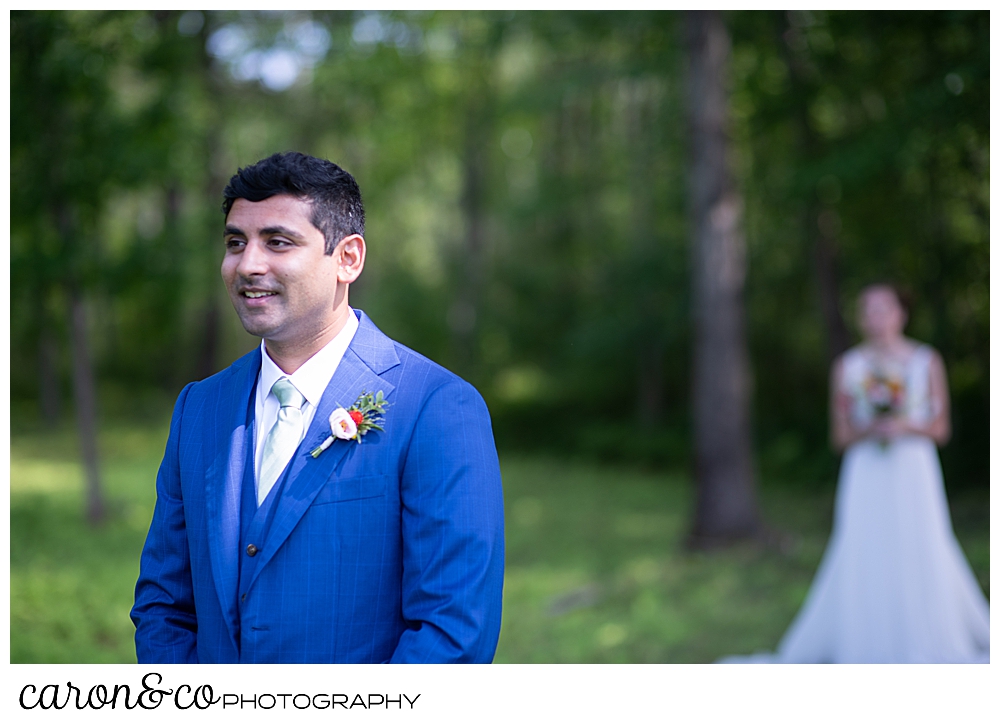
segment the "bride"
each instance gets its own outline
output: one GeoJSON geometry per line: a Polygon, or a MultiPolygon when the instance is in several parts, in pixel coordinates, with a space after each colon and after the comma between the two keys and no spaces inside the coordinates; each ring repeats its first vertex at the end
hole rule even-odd
{"type": "Polygon", "coordinates": [[[989,606],[953,534],[935,444],[944,444],[950,436],[948,393],[943,363],[936,350],[902,336],[907,316],[896,292],[888,285],[869,285],[859,298],[859,322],[865,340],[834,362],[831,378],[832,439],[836,448],[844,450],[830,541],[802,608],[774,653],[724,659],[729,662],[828,663],[936,663],[989,661],[989,606]]]}

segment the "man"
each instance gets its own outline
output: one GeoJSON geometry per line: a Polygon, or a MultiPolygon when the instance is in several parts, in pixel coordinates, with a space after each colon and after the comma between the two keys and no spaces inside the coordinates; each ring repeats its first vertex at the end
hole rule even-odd
{"type": "Polygon", "coordinates": [[[502,495],[498,462],[487,409],[478,393],[466,382],[382,334],[364,314],[348,307],[348,287],[360,276],[365,262],[364,213],[356,180],[333,163],[296,153],[277,154],[238,171],[224,191],[226,220],[222,275],[239,318],[248,332],[263,337],[261,346],[218,374],[184,388],[176,403],[164,457],[156,480],[157,501],[143,554],[132,614],[139,662],[338,662],[491,662],[499,635],[503,564],[502,495]]]}

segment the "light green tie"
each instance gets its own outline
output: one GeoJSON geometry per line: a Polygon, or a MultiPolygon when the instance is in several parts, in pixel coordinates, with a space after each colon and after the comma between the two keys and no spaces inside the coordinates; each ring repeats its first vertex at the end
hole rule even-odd
{"type": "Polygon", "coordinates": [[[270,430],[264,442],[260,471],[258,478],[257,501],[259,506],[279,478],[302,439],[304,431],[301,408],[305,401],[304,397],[287,378],[281,378],[273,384],[271,391],[279,401],[280,407],[276,421],[270,430]]]}

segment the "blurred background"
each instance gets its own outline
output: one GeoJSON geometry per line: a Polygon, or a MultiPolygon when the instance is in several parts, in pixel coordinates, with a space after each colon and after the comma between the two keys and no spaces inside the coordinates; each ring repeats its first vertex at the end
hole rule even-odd
{"type": "Polygon", "coordinates": [[[367,211],[368,264],[351,298],[384,332],[473,382],[490,406],[504,476],[508,551],[504,619],[497,662],[697,662],[774,646],[802,602],[829,533],[838,459],[827,445],[828,372],[832,357],[856,342],[853,299],[874,279],[898,282],[913,303],[908,334],[939,349],[948,369],[955,435],[941,456],[956,531],[982,586],[989,592],[988,432],[989,12],[740,12],[690,15],[672,12],[19,12],[10,12],[11,53],[11,662],[134,662],[128,614],[173,400],[184,384],[222,369],[258,342],[243,331],[223,289],[221,190],[235,170],[279,150],[297,150],[334,160],[358,178],[367,211]],[[735,500],[740,510],[725,512],[711,500],[735,500]],[[728,449],[739,464],[717,470],[728,449]]]}

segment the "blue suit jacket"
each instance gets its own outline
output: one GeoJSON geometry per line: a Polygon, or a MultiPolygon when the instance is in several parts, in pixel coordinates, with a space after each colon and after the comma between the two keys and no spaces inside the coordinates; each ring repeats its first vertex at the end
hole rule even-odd
{"type": "Polygon", "coordinates": [[[366,316],[358,312],[360,327],[330,382],[303,441],[290,463],[266,540],[244,580],[240,580],[240,497],[251,438],[248,411],[261,363],[259,348],[216,375],[185,387],[177,399],[165,452],[156,482],[157,500],[141,562],[132,614],[139,663],[246,662],[492,662],[499,634],[504,557],[502,495],[499,468],[487,407],[473,387],[441,367],[383,335],[366,316]],[[363,391],[382,391],[389,402],[382,432],[370,431],[361,443],[339,440],[315,459],[308,453],[330,435],[329,414],[338,406],[349,407],[363,391]]]}

